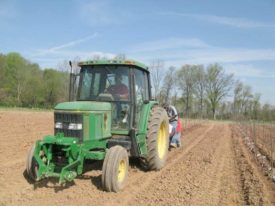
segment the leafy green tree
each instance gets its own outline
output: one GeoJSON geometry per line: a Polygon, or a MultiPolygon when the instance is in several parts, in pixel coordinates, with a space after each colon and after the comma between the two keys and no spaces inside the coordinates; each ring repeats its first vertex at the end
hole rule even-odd
{"type": "Polygon", "coordinates": [[[6,54],[0,54],[0,105],[9,106],[37,107],[51,107],[58,102],[63,101],[67,101],[68,93],[68,73],[51,69],[41,70],[38,64],[35,64],[30,62],[24,58],[18,53],[13,52],[6,54]]]}
{"type": "Polygon", "coordinates": [[[179,88],[182,92],[183,98],[185,105],[185,113],[189,118],[189,113],[190,113],[192,108],[192,104],[191,103],[193,98],[194,92],[195,83],[196,83],[195,77],[196,73],[197,65],[183,65],[177,72],[177,81],[179,88]]]}
{"type": "Polygon", "coordinates": [[[23,91],[22,96],[22,106],[27,107],[43,107],[44,100],[43,95],[44,94],[43,87],[43,81],[42,76],[43,72],[39,67],[37,64],[30,64],[28,69],[28,73],[27,84],[23,91]]]}
{"type": "Polygon", "coordinates": [[[211,108],[213,118],[216,119],[216,112],[220,102],[227,96],[228,96],[233,84],[234,84],[233,79],[233,74],[226,74],[224,69],[223,69],[221,65],[217,64],[212,64],[207,67],[206,80],[206,91],[209,104],[211,108]]]}
{"type": "Polygon", "coordinates": [[[45,96],[45,100],[46,106],[50,107],[54,105],[64,99],[63,97],[65,93],[66,95],[68,91],[64,91],[64,86],[63,88],[64,83],[63,82],[65,79],[65,73],[62,73],[57,71],[53,69],[48,69],[45,69],[43,73],[43,77],[45,96]]]}
{"type": "Polygon", "coordinates": [[[29,74],[27,69],[29,64],[20,54],[16,53],[9,53],[6,57],[7,68],[5,74],[5,79],[6,77],[8,83],[6,84],[7,92],[9,92],[12,102],[19,106],[21,106],[21,101],[22,93],[25,88],[27,84],[27,79],[29,74]]]}
{"type": "Polygon", "coordinates": [[[6,85],[7,84],[5,75],[7,66],[6,61],[6,56],[2,54],[0,54],[0,105],[3,105],[7,98],[8,94],[6,90],[7,90],[6,85]]]}

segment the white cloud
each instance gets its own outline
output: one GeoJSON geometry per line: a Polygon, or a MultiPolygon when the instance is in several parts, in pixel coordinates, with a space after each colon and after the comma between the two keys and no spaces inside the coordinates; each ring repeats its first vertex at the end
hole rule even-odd
{"type": "MultiPolygon", "coordinates": [[[[114,58],[116,55],[112,53],[103,52],[99,51],[87,51],[69,50],[56,50],[46,55],[31,57],[30,59],[35,62],[39,62],[39,63],[42,68],[49,67],[56,67],[58,63],[59,63],[65,60],[72,60],[76,58],[80,58],[78,59],[83,60],[91,59],[95,56],[97,56],[109,58],[114,58]]],[[[25,55],[28,56],[30,55],[25,55]]]]}
{"type": "Polygon", "coordinates": [[[97,33],[94,33],[94,34],[81,39],[76,40],[69,42],[65,44],[60,45],[49,49],[49,51],[54,51],[69,47],[71,47],[77,44],[90,40],[96,37],[97,35],[97,33]]]}
{"type": "Polygon", "coordinates": [[[199,48],[208,47],[209,45],[199,39],[195,38],[170,38],[166,39],[163,39],[155,41],[148,42],[144,42],[137,45],[134,45],[130,50],[130,52],[143,52],[158,51],[170,49],[183,48],[199,48]]]}
{"type": "Polygon", "coordinates": [[[251,20],[243,18],[228,17],[222,16],[212,15],[192,14],[188,13],[170,12],[161,12],[157,14],[164,15],[169,15],[187,17],[192,18],[197,20],[209,22],[219,24],[230,26],[234,27],[247,29],[252,28],[275,28],[275,23],[264,22],[251,20]]]}
{"type": "Polygon", "coordinates": [[[228,73],[232,73],[236,76],[241,77],[255,77],[259,78],[260,77],[265,78],[274,77],[273,75],[269,73],[265,70],[260,68],[258,68],[253,65],[248,63],[249,64],[223,64],[223,66],[228,73]]]}
{"type": "Polygon", "coordinates": [[[256,49],[234,48],[227,48],[217,47],[210,45],[199,39],[193,38],[188,39],[184,38],[168,38],[149,42],[142,42],[138,44],[131,47],[126,54],[142,60],[148,62],[156,58],[164,60],[170,64],[175,66],[179,66],[185,64],[207,64],[215,62],[222,63],[239,63],[243,62],[264,61],[275,61],[275,49],[256,49]]]}
{"type": "Polygon", "coordinates": [[[172,65],[177,66],[188,63],[189,64],[207,64],[215,62],[222,63],[238,63],[242,62],[263,61],[275,61],[275,50],[269,49],[254,49],[226,48],[208,47],[206,48],[183,48],[179,50],[175,49],[176,50],[155,50],[143,52],[129,53],[133,56],[144,59],[145,61],[149,61],[156,58],[164,60],[172,65]]]}
{"type": "Polygon", "coordinates": [[[270,67],[268,69],[264,67],[260,68],[255,66],[254,62],[264,61],[275,62],[275,49],[257,49],[235,48],[224,48],[212,46],[199,39],[170,38],[149,42],[145,42],[133,46],[131,52],[126,53],[129,57],[140,60],[149,65],[153,59],[160,59],[164,60],[166,65],[179,67],[185,64],[202,64],[207,65],[215,62],[223,65],[226,70],[230,73],[234,73],[237,77],[250,77],[271,78],[275,78],[275,72],[272,73],[270,67]]]}
{"type": "Polygon", "coordinates": [[[95,33],[93,34],[80,39],[75,40],[59,45],[56,46],[48,49],[40,49],[39,52],[37,52],[31,56],[44,56],[54,52],[57,51],[61,50],[65,48],[72,47],[76,45],[87,41],[93,39],[97,36],[97,33],[95,33]]]}
{"type": "Polygon", "coordinates": [[[98,51],[80,51],[76,49],[72,50],[68,49],[84,42],[88,41],[97,37],[97,33],[93,34],[80,39],[75,40],[55,46],[51,48],[45,49],[41,49],[27,53],[25,51],[25,55],[30,59],[35,62],[39,62],[39,64],[43,67],[56,67],[57,64],[66,59],[74,59],[78,57],[82,60],[94,58],[92,57],[97,56],[109,58],[114,58],[116,54],[98,51]]]}
{"type": "Polygon", "coordinates": [[[273,49],[254,49],[232,48],[223,48],[214,47],[204,50],[198,50],[187,52],[187,56],[189,57],[189,61],[192,61],[202,63],[220,62],[221,63],[239,62],[252,61],[274,61],[275,59],[275,50],[273,49]]]}

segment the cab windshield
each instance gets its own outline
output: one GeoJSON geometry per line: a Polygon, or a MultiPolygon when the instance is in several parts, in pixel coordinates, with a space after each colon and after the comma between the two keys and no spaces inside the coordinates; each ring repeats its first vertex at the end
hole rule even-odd
{"type": "Polygon", "coordinates": [[[80,81],[78,94],[77,101],[109,101],[111,102],[116,101],[129,101],[130,93],[129,95],[130,90],[129,85],[129,67],[125,66],[104,66],[98,65],[100,66],[87,66],[82,68],[80,74],[80,81]]]}
{"type": "Polygon", "coordinates": [[[125,66],[111,65],[97,65],[95,66],[83,66],[80,72],[80,77],[79,88],[77,98],[78,101],[93,101],[112,102],[112,130],[129,130],[130,108],[130,102],[129,71],[129,67],[125,66]]]}

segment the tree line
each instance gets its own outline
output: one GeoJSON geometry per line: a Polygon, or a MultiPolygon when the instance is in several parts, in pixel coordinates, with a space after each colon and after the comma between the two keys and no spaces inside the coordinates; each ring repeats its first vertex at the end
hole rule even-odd
{"type": "Polygon", "coordinates": [[[0,106],[5,106],[12,107],[10,106],[23,107],[30,107],[51,108],[58,102],[67,101],[68,97],[68,73],[66,72],[58,71],[52,68],[46,68],[42,70],[38,64],[32,63],[24,58],[18,53],[12,53],[4,54],[0,54],[0,106]]]}
{"type": "Polygon", "coordinates": [[[162,103],[170,103],[176,106],[183,117],[198,118],[227,119],[247,119],[269,121],[275,121],[275,108],[271,105],[261,103],[261,95],[258,93],[254,93],[249,85],[246,85],[239,80],[235,78],[233,74],[228,74],[222,66],[216,63],[207,66],[201,65],[184,65],[179,68],[171,67],[165,72],[162,60],[154,60],[151,64],[150,69],[153,82],[152,86],[153,88],[154,97],[162,103]]]}
{"type": "MultiPolygon", "coordinates": [[[[167,70],[164,69],[164,62],[160,60],[154,60],[150,66],[152,87],[154,96],[161,103],[170,103],[175,105],[184,117],[198,118],[229,119],[237,119],[241,118],[270,121],[275,121],[275,108],[271,105],[261,103],[261,95],[252,91],[251,87],[238,80],[231,74],[226,73],[224,68],[218,64],[211,64],[207,66],[199,65],[184,65],[179,68],[171,67],[167,70]]],[[[70,66],[65,61],[58,66],[58,70],[51,68],[41,69],[39,65],[31,62],[26,59],[19,54],[20,53],[0,54],[0,106],[34,107],[45,108],[51,108],[59,102],[68,101],[68,85],[70,66]]],[[[76,58],[73,62],[73,68],[77,70],[77,62],[80,58],[76,58]]],[[[124,54],[123,57],[115,57],[125,59],[124,54]]],[[[100,57],[94,57],[95,60],[100,57]]]]}

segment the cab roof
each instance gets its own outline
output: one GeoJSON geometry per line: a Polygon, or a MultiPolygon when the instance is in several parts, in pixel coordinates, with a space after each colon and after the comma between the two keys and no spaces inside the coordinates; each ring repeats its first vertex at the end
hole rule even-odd
{"type": "Polygon", "coordinates": [[[78,63],[79,66],[94,65],[127,65],[136,66],[143,69],[144,70],[148,71],[148,67],[146,65],[134,60],[89,60],[87,61],[83,61],[78,63]]]}

